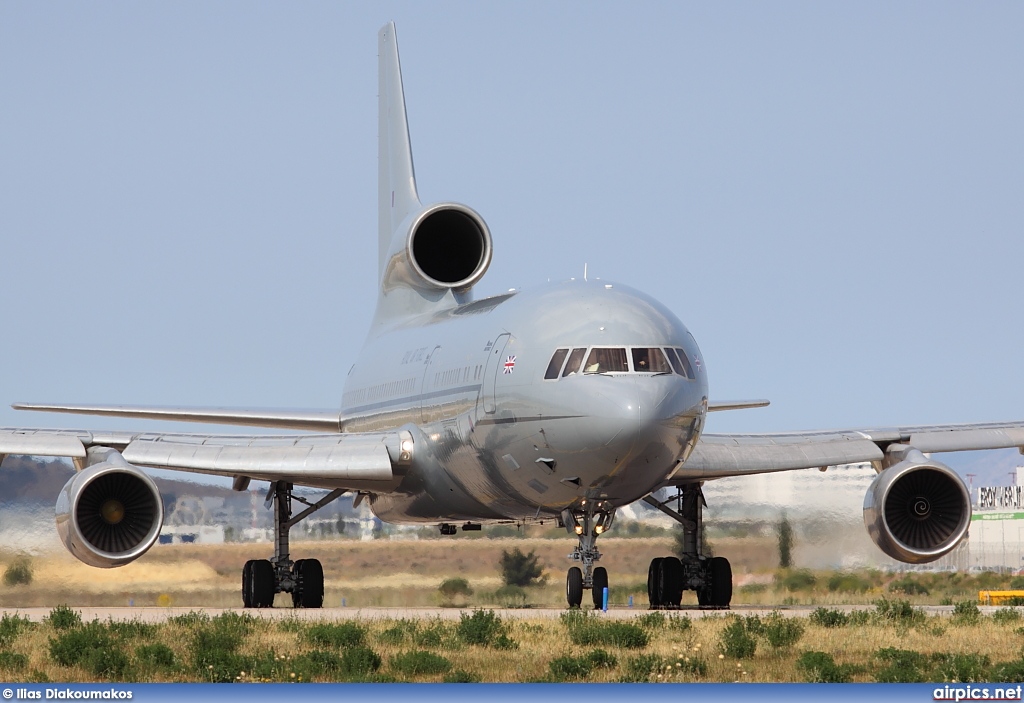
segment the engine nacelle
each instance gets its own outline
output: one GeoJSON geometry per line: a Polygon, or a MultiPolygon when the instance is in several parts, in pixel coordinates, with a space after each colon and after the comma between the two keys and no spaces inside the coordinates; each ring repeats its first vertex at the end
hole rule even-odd
{"type": "Polygon", "coordinates": [[[954,549],[967,533],[972,513],[969,491],[955,471],[941,462],[925,457],[919,450],[908,448],[900,462],[878,474],[869,488],[864,501],[864,522],[870,537],[881,550],[889,556],[902,562],[919,564],[934,561],[954,549]]]}
{"type": "Polygon", "coordinates": [[[127,463],[119,453],[108,449],[105,460],[73,475],[60,492],[56,506],[56,522],[58,534],[66,547],[76,558],[91,566],[105,568],[123,566],[143,555],[157,540],[162,526],[163,508],[159,491],[152,479],[139,469],[127,463]]]}

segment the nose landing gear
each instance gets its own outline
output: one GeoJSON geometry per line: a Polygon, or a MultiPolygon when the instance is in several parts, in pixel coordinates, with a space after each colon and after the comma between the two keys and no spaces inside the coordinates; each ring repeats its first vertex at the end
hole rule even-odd
{"type": "Polygon", "coordinates": [[[722,557],[708,557],[703,554],[702,533],[702,509],[706,503],[699,483],[681,485],[677,494],[664,501],[659,501],[652,496],[647,496],[644,501],[660,510],[683,525],[684,534],[681,557],[672,556],[651,560],[648,576],[648,595],[651,608],[676,608],[680,606],[682,591],[693,590],[697,592],[698,604],[702,607],[727,609],[731,601],[732,591],[732,575],[730,562],[722,557]],[[673,501],[677,502],[675,511],[667,506],[673,501]]]}
{"type": "Polygon", "coordinates": [[[566,585],[566,595],[569,608],[579,608],[582,603],[584,590],[591,590],[594,609],[601,609],[604,604],[604,592],[608,585],[607,569],[593,565],[602,557],[596,546],[597,537],[611,528],[614,518],[614,510],[596,503],[582,510],[565,510],[560,518],[568,533],[577,536],[579,544],[567,558],[581,563],[582,567],[573,566],[568,571],[566,585]]]}

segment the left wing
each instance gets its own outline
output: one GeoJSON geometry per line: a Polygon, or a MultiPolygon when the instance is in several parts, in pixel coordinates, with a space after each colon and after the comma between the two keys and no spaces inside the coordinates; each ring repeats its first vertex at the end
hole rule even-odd
{"type": "Polygon", "coordinates": [[[822,468],[835,465],[871,461],[880,468],[887,449],[892,445],[907,445],[924,453],[1009,448],[1014,447],[1024,449],[1024,422],[966,424],[767,434],[703,434],[691,455],[668,479],[667,484],[678,484],[725,477],[810,468],[822,468]]]}

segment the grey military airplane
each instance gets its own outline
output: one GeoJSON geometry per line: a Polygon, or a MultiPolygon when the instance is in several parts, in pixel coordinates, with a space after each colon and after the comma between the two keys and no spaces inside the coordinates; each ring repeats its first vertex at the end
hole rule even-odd
{"type": "Polygon", "coordinates": [[[567,605],[579,608],[588,589],[596,607],[610,581],[595,543],[613,525],[617,508],[645,501],[682,524],[685,539],[681,556],[656,557],[649,566],[648,594],[652,607],[679,606],[683,590],[694,590],[701,605],[727,608],[732,598],[732,570],[726,557],[708,557],[701,542],[704,481],[733,476],[871,461],[878,472],[864,499],[864,520],[869,535],[883,552],[906,563],[931,562],[952,550],[966,535],[972,513],[969,492],[955,471],[924,453],[1024,446],[1024,422],[746,435],[704,434],[708,412],[767,405],[767,401],[712,402],[703,357],[693,336],[668,307],[630,287],[603,281],[577,280],[474,300],[473,290],[493,258],[491,233],[479,213],[457,202],[421,204],[416,187],[395,28],[390,23],[379,31],[379,285],[376,310],[366,342],[346,381],[340,410],[272,410],[19,403],[16,409],[251,426],[289,431],[285,434],[230,435],[6,428],[0,431],[0,453],[71,457],[77,470],[58,495],[56,529],[69,552],[96,568],[122,566],[142,556],[156,542],[164,520],[160,494],[144,467],[232,477],[235,490],[246,490],[252,480],[269,481],[268,502],[275,509],[274,557],[247,561],[242,572],[242,599],[245,607],[272,607],[276,593],[289,592],[296,607],[317,608],[323,605],[324,573],[319,560],[289,558],[289,531],[296,523],[347,492],[388,523],[438,524],[442,536],[495,523],[558,523],[577,541],[566,581],[567,605]],[[296,485],[328,490],[323,498],[311,503],[292,491],[296,485]]]}

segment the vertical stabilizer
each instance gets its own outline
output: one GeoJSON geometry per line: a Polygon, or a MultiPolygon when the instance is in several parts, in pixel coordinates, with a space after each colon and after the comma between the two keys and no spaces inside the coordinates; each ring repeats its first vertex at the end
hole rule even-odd
{"type": "Polygon", "coordinates": [[[421,207],[417,192],[408,127],[395,25],[390,22],[378,32],[379,80],[379,127],[378,131],[379,149],[378,157],[379,199],[379,276],[383,276],[395,229],[409,214],[421,207]]]}

